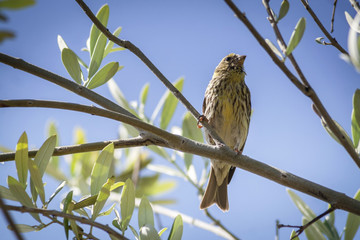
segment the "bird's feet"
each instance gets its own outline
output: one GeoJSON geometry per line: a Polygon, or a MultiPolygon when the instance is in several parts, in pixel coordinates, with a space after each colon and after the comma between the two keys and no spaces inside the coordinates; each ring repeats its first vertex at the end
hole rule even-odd
{"type": "Polygon", "coordinates": [[[208,119],[203,115],[200,115],[198,119],[197,126],[198,128],[202,128],[203,127],[202,122],[206,121],[207,123],[208,119]]]}

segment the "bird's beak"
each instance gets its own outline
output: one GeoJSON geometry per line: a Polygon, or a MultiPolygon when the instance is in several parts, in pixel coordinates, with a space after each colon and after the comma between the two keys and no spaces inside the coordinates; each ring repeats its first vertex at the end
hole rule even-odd
{"type": "Polygon", "coordinates": [[[243,56],[240,56],[239,62],[241,66],[243,65],[246,57],[246,55],[241,55],[243,56]]]}

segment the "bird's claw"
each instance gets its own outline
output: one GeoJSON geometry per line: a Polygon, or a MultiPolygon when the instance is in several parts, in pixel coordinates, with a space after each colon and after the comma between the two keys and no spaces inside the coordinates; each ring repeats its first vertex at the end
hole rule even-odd
{"type": "Polygon", "coordinates": [[[198,128],[202,128],[203,127],[202,122],[207,121],[209,120],[203,115],[200,115],[198,118],[197,126],[198,128]]]}

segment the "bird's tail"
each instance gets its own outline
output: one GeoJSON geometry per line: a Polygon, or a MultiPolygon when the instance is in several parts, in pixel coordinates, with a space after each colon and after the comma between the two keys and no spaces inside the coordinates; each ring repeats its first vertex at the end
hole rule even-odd
{"type": "Polygon", "coordinates": [[[215,177],[215,173],[213,167],[211,167],[211,170],[207,187],[206,189],[200,205],[200,209],[204,209],[209,207],[213,204],[216,203],[219,208],[224,212],[229,210],[229,206],[227,192],[227,185],[228,183],[225,179],[223,182],[219,187],[217,184],[217,182],[215,177]]]}

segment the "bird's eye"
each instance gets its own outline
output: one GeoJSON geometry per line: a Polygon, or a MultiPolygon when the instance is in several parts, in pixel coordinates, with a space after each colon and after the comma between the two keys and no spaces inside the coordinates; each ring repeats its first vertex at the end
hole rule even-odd
{"type": "Polygon", "coordinates": [[[224,60],[228,62],[231,60],[231,57],[228,57],[224,60]]]}

